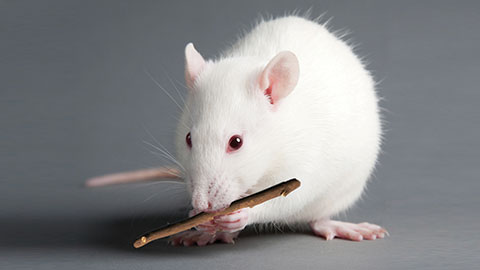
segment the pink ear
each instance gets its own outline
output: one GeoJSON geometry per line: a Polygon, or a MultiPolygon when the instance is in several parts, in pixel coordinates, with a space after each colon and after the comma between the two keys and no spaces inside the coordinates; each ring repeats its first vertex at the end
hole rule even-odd
{"type": "Polygon", "coordinates": [[[203,57],[197,52],[192,43],[190,43],[186,45],[185,50],[185,77],[187,86],[192,90],[193,86],[195,80],[198,76],[205,65],[205,61],[203,57]]]}
{"type": "Polygon", "coordinates": [[[276,55],[267,65],[260,76],[259,84],[261,89],[265,91],[265,95],[269,96],[271,104],[274,104],[291,93],[297,84],[299,75],[299,66],[297,58],[291,51],[283,51],[276,55]]]}

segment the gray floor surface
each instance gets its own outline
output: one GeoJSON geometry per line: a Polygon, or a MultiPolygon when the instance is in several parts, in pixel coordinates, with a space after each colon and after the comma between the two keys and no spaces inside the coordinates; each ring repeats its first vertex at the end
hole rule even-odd
{"type": "Polygon", "coordinates": [[[0,199],[0,269],[336,269],[476,269],[480,261],[479,213],[480,139],[480,5],[475,1],[200,1],[166,3],[161,1],[0,1],[0,199]],[[379,166],[362,200],[340,219],[352,221],[368,221],[384,225],[392,235],[386,239],[359,243],[337,240],[326,242],[307,232],[256,232],[250,229],[243,233],[235,245],[218,245],[188,248],[169,247],[162,240],[137,251],[131,247],[131,241],[143,232],[185,216],[188,206],[187,196],[181,184],[149,183],[89,190],[81,186],[85,178],[99,174],[169,164],[153,153],[154,149],[143,142],[155,143],[149,133],[167,148],[173,151],[173,133],[178,109],[147,75],[148,70],[169,93],[175,93],[172,82],[183,91],[183,47],[191,40],[206,57],[213,57],[261,14],[280,15],[295,9],[307,10],[310,6],[314,15],[326,12],[334,29],[349,29],[358,52],[369,60],[369,66],[378,81],[387,132],[379,166]]]}

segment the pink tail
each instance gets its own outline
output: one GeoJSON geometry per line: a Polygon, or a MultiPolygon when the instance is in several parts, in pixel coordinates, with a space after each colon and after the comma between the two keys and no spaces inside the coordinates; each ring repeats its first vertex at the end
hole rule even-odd
{"type": "Polygon", "coordinates": [[[178,169],[165,167],[146,169],[128,172],[124,172],[112,174],[91,178],[86,181],[86,186],[91,187],[96,187],[115,184],[128,183],[143,181],[158,178],[170,178],[180,180],[180,172],[178,169]]]}

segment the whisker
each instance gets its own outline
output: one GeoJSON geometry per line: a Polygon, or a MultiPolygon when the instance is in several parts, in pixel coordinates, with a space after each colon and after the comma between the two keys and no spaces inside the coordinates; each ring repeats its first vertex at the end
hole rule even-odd
{"type": "Polygon", "coordinates": [[[176,81],[179,85],[188,90],[188,87],[179,81],[171,77],[168,72],[165,68],[164,66],[161,66],[165,74],[176,91],[178,95],[182,101],[183,102],[183,106],[182,113],[186,110],[187,111],[190,118],[193,122],[191,111],[183,96],[177,87],[176,87],[175,83],[176,81]],[[174,81],[172,80],[175,80],[175,82],[174,81]]]}
{"type": "Polygon", "coordinates": [[[159,151],[161,152],[156,154],[160,154],[164,155],[164,157],[169,159],[169,160],[173,162],[180,167],[184,171],[186,171],[184,167],[167,151],[164,150],[152,144],[147,141],[142,141],[146,144],[150,146],[159,151]]]}
{"type": "MultiPolygon", "coordinates": [[[[180,166],[182,165],[177,162],[178,161],[173,160],[168,156],[167,156],[164,154],[153,151],[149,151],[156,156],[164,158],[167,161],[169,161],[179,166],[180,166]]],[[[177,177],[181,177],[180,175],[177,177]]]]}
{"type": "Polygon", "coordinates": [[[144,71],[155,84],[171,99],[178,108],[182,111],[184,110],[180,105],[171,95],[166,89],[162,87],[158,81],[146,70],[144,70],[144,71]]]}
{"type": "Polygon", "coordinates": [[[146,129],[145,130],[154,141],[155,143],[159,145],[159,147],[160,147],[173,158],[173,155],[169,152],[167,148],[160,143],[153,135],[153,134],[146,129]]]}
{"type": "MultiPolygon", "coordinates": [[[[189,104],[185,102],[185,100],[176,86],[169,75],[166,72],[167,77],[181,99],[183,103],[183,108],[182,113],[186,110],[192,121],[192,115],[190,109],[188,105],[189,104]]],[[[180,119],[177,119],[177,121],[180,121],[180,119]]],[[[183,122],[182,124],[184,124],[183,122]]]]}
{"type": "Polygon", "coordinates": [[[158,193],[153,193],[153,194],[147,197],[143,200],[142,201],[141,203],[144,203],[148,201],[158,195],[160,194],[158,193]]]}
{"type": "MultiPolygon", "coordinates": [[[[184,191],[186,190],[184,185],[170,185],[168,189],[163,188],[158,192],[167,192],[173,190],[180,190],[184,191]]],[[[153,181],[150,183],[143,183],[143,187],[150,187],[155,186],[156,188],[156,185],[167,182],[168,183],[172,183],[174,182],[164,181],[160,181],[162,182],[157,181],[153,181]]],[[[184,182],[177,182],[175,183],[180,183],[184,184],[184,182]]]]}
{"type": "MultiPolygon", "coordinates": [[[[172,180],[166,180],[158,181],[152,180],[148,182],[144,182],[136,184],[135,186],[129,187],[129,189],[136,189],[148,187],[153,186],[159,184],[169,184],[176,183],[181,184],[182,187],[182,189],[185,184],[185,182],[183,182],[172,180]]],[[[177,186],[176,184],[175,186],[177,186]]]]}
{"type": "Polygon", "coordinates": [[[176,163],[178,163],[178,162],[173,155],[172,155],[165,149],[164,148],[162,152],[161,150],[157,148],[157,150],[161,151],[162,154],[166,156],[165,157],[169,158],[170,160],[176,163]]]}
{"type": "Polygon", "coordinates": [[[173,78],[175,81],[177,83],[181,86],[186,89],[188,89],[188,87],[180,81],[179,81],[174,78],[173,78]]]}
{"type": "Polygon", "coordinates": [[[183,96],[179,90],[174,83],[172,79],[166,70],[164,68],[164,72],[170,82],[174,88],[177,94],[180,98],[183,104],[185,105],[185,100],[183,96]]]}
{"type": "Polygon", "coordinates": [[[191,129],[182,121],[181,121],[180,117],[173,115],[172,116],[176,121],[177,122],[183,125],[183,128],[184,126],[187,130],[191,129]]]}
{"type": "Polygon", "coordinates": [[[184,172],[185,170],[185,168],[175,159],[174,155],[170,153],[166,147],[161,144],[145,126],[144,125],[144,129],[154,141],[155,143],[159,145],[162,149],[159,148],[152,144],[148,142],[144,141],[143,142],[153,147],[158,150],[165,155],[166,155],[166,158],[168,158],[177,165],[183,169],[184,172]]]}

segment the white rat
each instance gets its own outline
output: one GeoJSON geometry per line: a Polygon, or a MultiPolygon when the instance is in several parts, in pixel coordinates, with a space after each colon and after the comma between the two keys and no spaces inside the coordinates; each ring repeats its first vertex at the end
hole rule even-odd
{"type": "MultiPolygon", "coordinates": [[[[235,200],[291,178],[298,178],[302,186],[285,198],[278,198],[249,209],[244,209],[229,215],[216,217],[212,222],[199,226],[197,231],[184,232],[171,238],[172,244],[203,245],[217,241],[232,242],[246,225],[260,223],[272,223],[289,224],[308,223],[315,234],[329,240],[335,237],[357,241],[383,238],[386,231],[379,226],[367,223],[354,224],[329,219],[350,207],[361,195],[375,165],[380,148],[381,126],[374,81],[360,60],[346,43],[330,32],[324,25],[295,15],[261,22],[250,32],[242,37],[216,60],[205,61],[190,42],[185,49],[185,75],[189,92],[177,130],[176,142],[177,158],[183,167],[181,173],[192,199],[193,213],[222,209],[235,200]]],[[[160,168],[135,175],[123,174],[92,179],[89,184],[93,186],[127,179],[157,176],[176,177],[179,173],[160,168]]]]}

